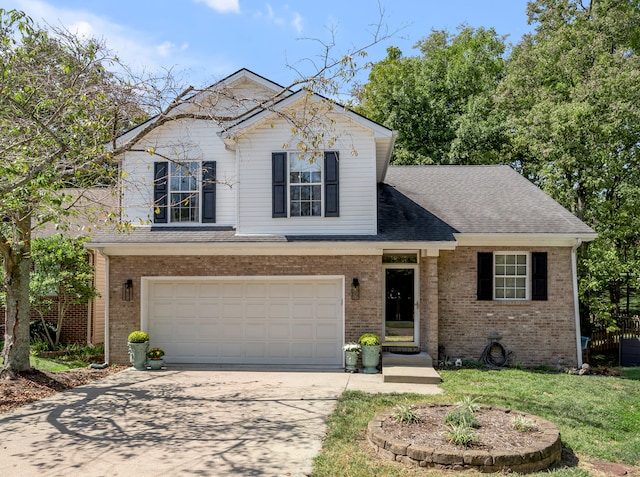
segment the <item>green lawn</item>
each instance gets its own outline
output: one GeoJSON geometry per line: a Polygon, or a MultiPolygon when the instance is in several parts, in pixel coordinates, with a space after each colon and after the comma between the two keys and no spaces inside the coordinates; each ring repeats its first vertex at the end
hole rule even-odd
{"type": "MultiPolygon", "coordinates": [[[[364,438],[367,423],[377,413],[396,404],[440,401],[455,402],[468,395],[481,403],[500,405],[535,414],[554,422],[560,429],[563,445],[579,456],[600,460],[640,465],[640,373],[637,368],[627,368],[624,372],[626,378],[540,373],[518,370],[487,371],[466,369],[441,372],[445,394],[437,396],[405,395],[376,395],[352,391],[344,393],[329,421],[329,430],[321,453],[314,461],[314,477],[345,476],[425,476],[425,469],[413,470],[402,465],[372,456],[364,438]]],[[[549,473],[540,473],[531,475],[561,477],[590,475],[585,471],[577,468],[562,468],[549,473]]],[[[426,475],[439,475],[436,471],[426,475]]]]}
{"type": "MultiPolygon", "coordinates": [[[[70,369],[86,367],[90,363],[102,358],[103,346],[94,347],[74,345],[68,345],[59,349],[66,351],[64,355],[51,358],[45,358],[37,356],[38,352],[36,348],[32,346],[32,352],[30,358],[31,367],[44,371],[62,371],[70,369]]],[[[3,359],[0,355],[0,367],[3,363],[3,359]]]]}

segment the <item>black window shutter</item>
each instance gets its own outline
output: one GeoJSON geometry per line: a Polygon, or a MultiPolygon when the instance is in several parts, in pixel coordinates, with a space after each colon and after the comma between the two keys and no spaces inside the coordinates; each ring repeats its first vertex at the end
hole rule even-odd
{"type": "Polygon", "coordinates": [[[287,155],[285,152],[278,152],[276,153],[272,153],[272,217],[274,218],[287,217],[287,163],[286,165],[287,155]]]}
{"type": "Polygon", "coordinates": [[[493,300],[493,253],[489,252],[479,252],[477,255],[477,300],[493,300]]]}
{"type": "Polygon", "coordinates": [[[216,161],[206,161],[202,163],[202,223],[216,223],[216,161]]]}
{"type": "Polygon", "coordinates": [[[547,293],[547,252],[532,252],[532,300],[548,300],[547,293]]]}
{"type": "Polygon", "coordinates": [[[168,186],[168,162],[154,162],[154,180],[153,184],[154,190],[154,223],[167,223],[168,186]]]}
{"type": "Polygon", "coordinates": [[[339,163],[338,152],[325,152],[325,205],[325,217],[339,217],[339,163]]]}

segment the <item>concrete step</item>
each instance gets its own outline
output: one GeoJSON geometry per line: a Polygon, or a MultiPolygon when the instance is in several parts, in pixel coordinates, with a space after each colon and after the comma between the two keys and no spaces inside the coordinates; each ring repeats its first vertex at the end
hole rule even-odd
{"type": "Polygon", "coordinates": [[[425,351],[417,354],[401,354],[389,352],[384,352],[382,355],[382,366],[383,382],[398,383],[437,384],[441,382],[441,378],[432,365],[432,359],[425,351]]]}
{"type": "Polygon", "coordinates": [[[426,366],[430,367],[433,366],[433,361],[429,354],[425,352],[422,352],[414,354],[402,354],[391,352],[382,352],[382,361],[383,365],[396,366],[426,366]]]}

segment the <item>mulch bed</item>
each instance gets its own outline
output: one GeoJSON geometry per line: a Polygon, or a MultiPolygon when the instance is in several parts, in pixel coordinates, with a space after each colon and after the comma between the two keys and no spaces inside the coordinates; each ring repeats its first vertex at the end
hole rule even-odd
{"type": "Polygon", "coordinates": [[[14,379],[0,379],[0,413],[34,402],[62,391],[97,380],[126,369],[126,366],[111,366],[104,369],[82,368],[56,372],[42,371],[35,369],[21,373],[14,379]]]}

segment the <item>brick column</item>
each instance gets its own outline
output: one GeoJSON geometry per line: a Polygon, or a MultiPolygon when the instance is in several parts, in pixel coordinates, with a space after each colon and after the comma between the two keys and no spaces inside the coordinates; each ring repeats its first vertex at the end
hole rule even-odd
{"type": "Polygon", "coordinates": [[[427,317],[426,315],[427,324],[426,328],[427,332],[427,351],[433,360],[438,360],[438,341],[439,319],[438,282],[438,260],[439,250],[428,250],[425,258],[426,262],[426,297],[427,303],[426,307],[427,317]]]}

